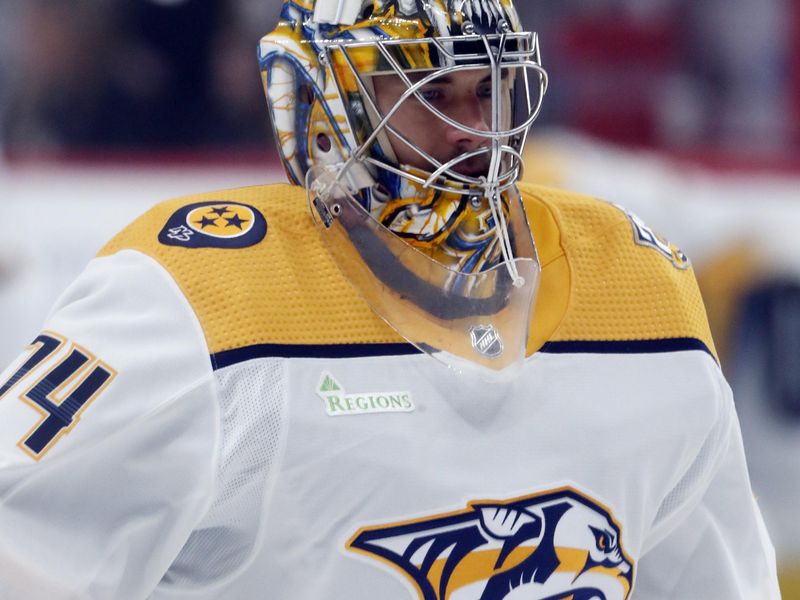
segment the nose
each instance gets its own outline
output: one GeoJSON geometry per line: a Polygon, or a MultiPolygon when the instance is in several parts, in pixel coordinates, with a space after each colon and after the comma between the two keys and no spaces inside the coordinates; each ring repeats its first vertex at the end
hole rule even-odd
{"type": "MultiPolygon", "coordinates": [[[[474,98],[461,100],[447,115],[457,123],[481,132],[490,132],[488,121],[489,117],[479,101],[474,98]]],[[[488,138],[452,125],[448,124],[446,135],[446,140],[449,146],[456,149],[460,153],[474,150],[488,143],[488,138]]]]}

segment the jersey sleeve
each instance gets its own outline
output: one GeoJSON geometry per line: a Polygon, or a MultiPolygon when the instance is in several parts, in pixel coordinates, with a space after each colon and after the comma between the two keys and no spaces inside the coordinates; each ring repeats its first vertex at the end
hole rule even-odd
{"type": "Polygon", "coordinates": [[[57,303],[42,332],[16,362],[0,374],[0,598],[65,599],[141,599],[149,596],[207,509],[213,490],[219,432],[216,392],[207,348],[196,316],[168,273],[155,261],[138,252],[126,251],[94,260],[57,303]]]}
{"type": "Polygon", "coordinates": [[[663,501],[639,566],[633,599],[668,598],[724,598],[728,600],[779,600],[780,596],[777,580],[775,553],[750,486],[740,430],[730,390],[720,374],[720,415],[696,458],[663,501]]]}

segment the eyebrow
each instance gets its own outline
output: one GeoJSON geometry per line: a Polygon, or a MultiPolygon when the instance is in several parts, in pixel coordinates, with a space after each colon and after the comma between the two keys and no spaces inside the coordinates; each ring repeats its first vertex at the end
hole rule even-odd
{"type": "MultiPolygon", "coordinates": [[[[451,73],[443,76],[434,78],[425,85],[442,84],[447,84],[452,83],[453,79],[451,73]]],[[[431,73],[428,71],[424,71],[422,72],[413,72],[407,74],[409,79],[412,83],[416,83],[423,79],[431,73]]]]}
{"type": "MultiPolygon", "coordinates": [[[[435,84],[445,85],[453,83],[453,75],[448,74],[429,81],[426,85],[437,85],[435,84]]],[[[409,78],[412,83],[416,83],[425,77],[427,73],[410,73],[409,78]]],[[[492,75],[489,74],[481,80],[479,84],[487,83],[491,81],[492,75]]],[[[501,80],[505,80],[508,79],[508,70],[503,69],[501,73],[501,80]]]]}

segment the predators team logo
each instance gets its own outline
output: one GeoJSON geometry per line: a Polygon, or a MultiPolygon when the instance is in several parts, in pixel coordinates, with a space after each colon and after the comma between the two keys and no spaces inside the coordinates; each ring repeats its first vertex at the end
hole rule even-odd
{"type": "Polygon", "coordinates": [[[635,243],[641,246],[650,248],[658,252],[673,264],[673,266],[681,270],[688,269],[691,265],[690,259],[683,253],[681,249],[671,243],[658,233],[644,223],[644,221],[635,214],[619,204],[613,204],[611,205],[623,212],[630,222],[633,230],[635,243]]]}
{"type": "Polygon", "coordinates": [[[348,548],[379,560],[400,571],[413,582],[421,600],[626,600],[632,590],[634,563],[623,550],[620,527],[607,509],[574,489],[567,487],[507,501],[471,501],[466,510],[403,523],[363,528],[347,543],[348,548]]]}
{"type": "Polygon", "coordinates": [[[255,245],[266,236],[267,224],[262,214],[254,208],[243,204],[219,201],[213,201],[186,205],[174,213],[159,235],[159,240],[162,244],[198,248],[242,248],[255,245]]]}

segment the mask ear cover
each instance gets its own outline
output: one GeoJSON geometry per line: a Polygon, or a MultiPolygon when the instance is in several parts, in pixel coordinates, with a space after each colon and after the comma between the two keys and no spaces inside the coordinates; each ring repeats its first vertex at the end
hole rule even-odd
{"type": "Polygon", "coordinates": [[[334,148],[340,145],[333,140],[337,133],[333,120],[325,111],[319,99],[323,94],[318,82],[322,79],[319,66],[308,62],[300,65],[300,57],[305,56],[299,44],[288,38],[272,38],[268,36],[262,40],[260,47],[260,65],[273,131],[281,158],[289,178],[295,185],[303,185],[310,163],[319,159],[328,164],[344,160],[340,152],[337,159],[329,162],[324,160],[325,155],[334,154],[334,148]]]}

